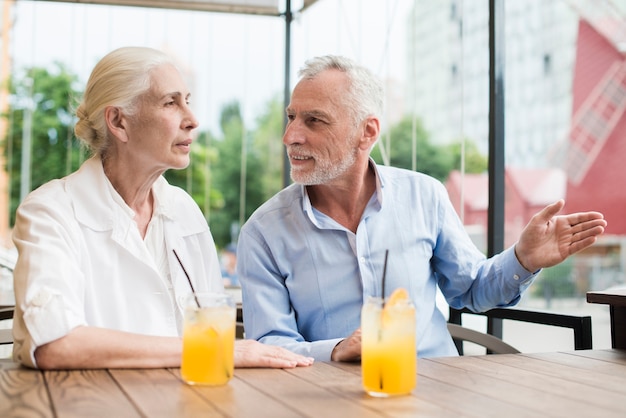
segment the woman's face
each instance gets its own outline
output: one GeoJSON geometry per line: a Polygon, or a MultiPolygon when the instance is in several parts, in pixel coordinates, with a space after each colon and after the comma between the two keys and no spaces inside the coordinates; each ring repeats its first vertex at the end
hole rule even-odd
{"type": "Polygon", "coordinates": [[[190,94],[179,72],[173,65],[165,64],[154,69],[151,74],[151,88],[140,98],[137,113],[133,116],[126,118],[127,148],[141,167],[163,171],[171,168],[176,169],[182,169],[188,166],[190,159],[189,154],[192,141],[192,130],[197,127],[198,123],[189,105],[190,94]]]}

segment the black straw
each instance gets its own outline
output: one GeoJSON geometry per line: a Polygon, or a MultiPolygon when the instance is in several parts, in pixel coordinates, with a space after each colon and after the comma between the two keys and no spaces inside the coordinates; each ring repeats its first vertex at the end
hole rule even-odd
{"type": "Polygon", "coordinates": [[[198,299],[194,288],[189,275],[188,274],[185,268],[175,250],[173,250],[173,252],[185,275],[187,279],[191,289],[194,296],[195,301],[199,309],[201,307],[198,299]]]}
{"type": "Polygon", "coordinates": [[[382,291],[383,307],[385,303],[385,296],[386,276],[387,267],[388,255],[389,251],[388,248],[385,252],[384,265],[383,269],[382,282],[382,291]]]}

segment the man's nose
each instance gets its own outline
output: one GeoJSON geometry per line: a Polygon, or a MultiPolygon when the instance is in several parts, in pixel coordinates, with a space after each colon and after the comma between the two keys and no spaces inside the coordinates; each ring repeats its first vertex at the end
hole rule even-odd
{"type": "Polygon", "coordinates": [[[300,124],[297,120],[293,120],[288,123],[283,136],[283,145],[289,145],[297,143],[303,143],[305,139],[304,132],[300,124]]]}

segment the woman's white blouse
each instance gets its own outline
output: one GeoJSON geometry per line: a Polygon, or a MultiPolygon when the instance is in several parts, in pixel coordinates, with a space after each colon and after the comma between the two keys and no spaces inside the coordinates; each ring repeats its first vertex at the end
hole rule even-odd
{"type": "Polygon", "coordinates": [[[223,287],[216,249],[207,223],[198,206],[186,192],[169,184],[162,176],[154,184],[155,214],[160,214],[170,280],[160,270],[141,237],[132,216],[113,197],[100,160],[93,158],[84,163],[78,171],[62,179],[51,181],[31,193],[18,208],[13,238],[19,254],[14,273],[14,286],[16,301],[13,329],[14,343],[14,360],[31,367],[36,367],[34,352],[37,347],[61,337],[77,326],[88,325],[148,335],[169,336],[180,335],[181,305],[177,302],[191,291],[189,283],[172,250],[177,252],[198,291],[206,290],[221,291],[223,287]]]}

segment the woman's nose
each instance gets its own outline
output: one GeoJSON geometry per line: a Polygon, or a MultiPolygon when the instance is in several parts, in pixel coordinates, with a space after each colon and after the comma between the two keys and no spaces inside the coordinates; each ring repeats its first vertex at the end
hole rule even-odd
{"type": "Polygon", "coordinates": [[[183,122],[184,124],[184,128],[189,129],[194,129],[198,127],[199,123],[193,112],[190,108],[189,109],[188,107],[186,116],[183,122]]]}

